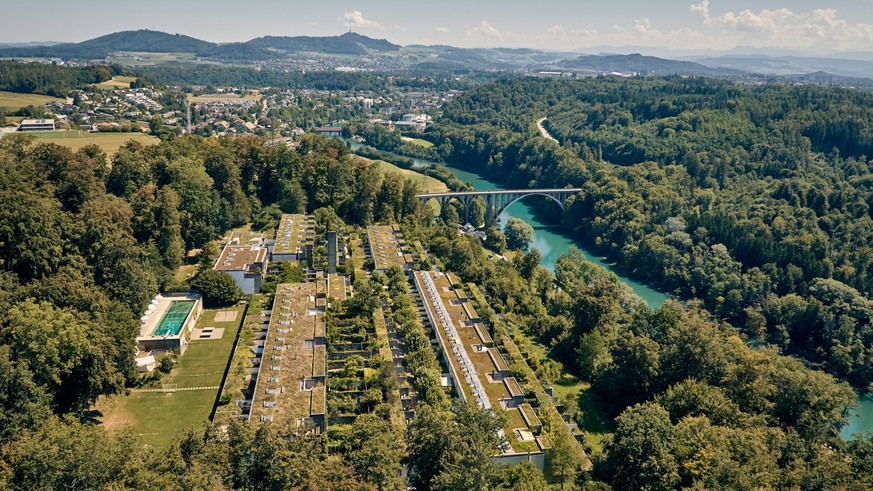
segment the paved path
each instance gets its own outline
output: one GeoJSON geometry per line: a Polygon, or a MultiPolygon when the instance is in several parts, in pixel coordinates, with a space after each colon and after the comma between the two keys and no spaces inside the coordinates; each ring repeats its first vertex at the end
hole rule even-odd
{"type": "Polygon", "coordinates": [[[219,386],[208,386],[206,387],[197,387],[169,388],[163,388],[141,389],[131,389],[131,392],[171,392],[182,391],[205,390],[216,390],[220,388],[219,386]]]}
{"type": "Polygon", "coordinates": [[[543,125],[544,122],[547,118],[544,117],[537,121],[537,126],[540,132],[543,137],[552,141],[559,143],[557,139],[552,136],[546,129],[543,125]]]}

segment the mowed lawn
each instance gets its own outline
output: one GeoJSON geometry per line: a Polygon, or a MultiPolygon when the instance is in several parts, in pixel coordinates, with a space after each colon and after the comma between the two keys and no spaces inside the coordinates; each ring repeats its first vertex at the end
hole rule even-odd
{"type": "Polygon", "coordinates": [[[0,91],[0,108],[7,112],[14,112],[23,107],[33,105],[38,107],[53,101],[65,101],[64,99],[42,95],[18,93],[4,91],[0,91]]]}
{"type": "Polygon", "coordinates": [[[401,137],[402,141],[406,142],[426,148],[429,148],[434,146],[432,142],[423,139],[417,138],[405,137],[401,137]]]}
{"type": "Polygon", "coordinates": [[[176,384],[176,392],[132,392],[128,395],[121,395],[101,400],[95,409],[103,414],[98,418],[110,432],[128,430],[141,439],[144,444],[160,449],[166,448],[174,441],[191,429],[200,430],[206,426],[220,389],[196,390],[178,390],[185,388],[220,386],[243,316],[244,306],[220,310],[234,310],[238,312],[236,320],[232,322],[214,322],[216,310],[205,310],[197,327],[225,328],[223,336],[220,340],[192,340],[170,375],[162,380],[162,384],[176,384]]]}
{"type": "Polygon", "coordinates": [[[141,143],[145,145],[149,145],[158,143],[159,139],[153,136],[141,133],[91,133],[84,131],[52,131],[48,132],[33,132],[27,133],[37,137],[39,142],[52,143],[68,147],[75,151],[89,144],[96,144],[111,157],[117,152],[119,148],[129,140],[133,140],[141,143]]]}
{"type": "Polygon", "coordinates": [[[410,178],[419,185],[421,192],[426,193],[448,192],[448,188],[443,182],[435,178],[420,173],[413,170],[400,168],[388,162],[381,160],[374,160],[362,157],[358,157],[370,163],[376,163],[381,168],[383,172],[392,172],[401,174],[406,178],[410,178]]]}
{"type": "Polygon", "coordinates": [[[130,87],[131,82],[135,81],[137,77],[115,76],[111,79],[95,85],[98,88],[108,90],[112,90],[122,88],[126,89],[130,87]]]}

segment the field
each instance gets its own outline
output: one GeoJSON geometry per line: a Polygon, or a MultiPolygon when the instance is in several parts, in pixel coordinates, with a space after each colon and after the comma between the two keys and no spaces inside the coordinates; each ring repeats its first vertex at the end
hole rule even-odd
{"type": "Polygon", "coordinates": [[[579,425],[584,434],[584,442],[592,451],[594,455],[602,453],[602,442],[604,438],[610,431],[607,422],[595,404],[593,394],[589,383],[580,380],[571,374],[563,373],[561,377],[553,386],[553,394],[561,399],[568,397],[575,399],[582,414],[582,420],[579,425]]]}
{"type": "Polygon", "coordinates": [[[156,448],[168,448],[173,441],[190,429],[205,427],[215,402],[237,333],[241,324],[244,308],[236,306],[237,318],[234,322],[214,322],[216,310],[205,310],[198,323],[198,327],[208,326],[226,329],[220,340],[192,340],[169,376],[165,376],[163,383],[176,384],[177,389],[207,387],[199,390],[178,390],[174,392],[133,392],[128,396],[121,395],[101,400],[95,409],[103,414],[98,418],[110,433],[128,429],[146,444],[156,448]]]}
{"type": "Polygon", "coordinates": [[[108,61],[122,65],[133,66],[144,66],[176,61],[194,61],[195,57],[193,53],[160,53],[138,52],[118,52],[107,58],[108,61]]]}
{"type": "Polygon", "coordinates": [[[7,112],[14,112],[23,107],[31,105],[40,106],[53,101],[65,101],[63,99],[42,95],[18,93],[4,91],[0,91],[0,110],[7,112]]]}
{"type": "Polygon", "coordinates": [[[448,192],[448,187],[442,182],[437,179],[409,169],[403,169],[385,161],[368,159],[363,160],[377,163],[384,172],[391,172],[398,173],[407,178],[410,178],[419,185],[421,192],[426,193],[448,192]]]}
{"type": "Polygon", "coordinates": [[[56,131],[54,132],[33,132],[28,134],[36,136],[39,142],[48,143],[54,143],[59,145],[68,147],[75,151],[89,144],[96,144],[105,152],[110,156],[114,155],[123,144],[130,140],[136,141],[146,145],[157,144],[159,140],[155,137],[141,133],[91,133],[83,131],[56,131]]]}
{"type": "Polygon", "coordinates": [[[112,90],[120,88],[130,88],[130,83],[136,80],[136,77],[115,76],[111,79],[106,81],[99,84],[94,84],[98,88],[108,90],[112,90]]]}
{"type": "Polygon", "coordinates": [[[206,94],[198,96],[189,96],[189,100],[192,102],[199,103],[232,100],[248,100],[257,101],[261,99],[261,95],[250,95],[242,96],[232,93],[227,93],[225,94],[206,94]]]}
{"type": "Polygon", "coordinates": [[[406,142],[426,148],[433,147],[433,143],[423,139],[406,137],[401,137],[402,142],[406,142]]]}

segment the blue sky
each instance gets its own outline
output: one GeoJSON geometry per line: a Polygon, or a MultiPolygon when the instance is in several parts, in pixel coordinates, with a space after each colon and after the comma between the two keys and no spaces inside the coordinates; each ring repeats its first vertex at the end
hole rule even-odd
{"type": "Polygon", "coordinates": [[[3,7],[4,27],[0,35],[0,42],[46,41],[79,41],[114,31],[145,28],[185,34],[215,42],[243,41],[263,35],[333,35],[349,30],[403,44],[447,44],[465,47],[526,47],[560,50],[575,50],[603,46],[635,46],[656,48],[728,50],[736,46],[777,48],[814,53],[873,50],[873,0],[622,0],[480,1],[466,0],[414,1],[377,0],[361,1],[331,0],[316,1],[270,0],[150,0],[146,2],[126,2],[122,0],[43,0],[31,2],[11,1],[3,7]]]}

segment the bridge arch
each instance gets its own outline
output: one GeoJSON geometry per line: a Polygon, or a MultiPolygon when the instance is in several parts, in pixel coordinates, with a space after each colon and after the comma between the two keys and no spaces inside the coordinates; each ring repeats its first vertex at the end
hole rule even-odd
{"type": "Polygon", "coordinates": [[[548,198],[558,204],[562,210],[565,210],[564,200],[559,199],[552,194],[543,192],[532,192],[520,195],[514,198],[499,208],[495,210],[493,215],[496,220],[499,216],[511,206],[517,202],[527,197],[536,195],[548,198]]]}
{"type": "Polygon", "coordinates": [[[489,191],[471,191],[436,193],[421,194],[416,196],[426,204],[430,199],[437,199],[442,210],[452,199],[456,199],[462,204],[467,215],[470,206],[475,198],[480,197],[484,199],[486,206],[486,220],[496,220],[509,206],[526,197],[536,195],[544,196],[554,201],[564,210],[564,201],[570,196],[583,190],[580,188],[554,188],[548,189],[499,190],[489,191]]]}

